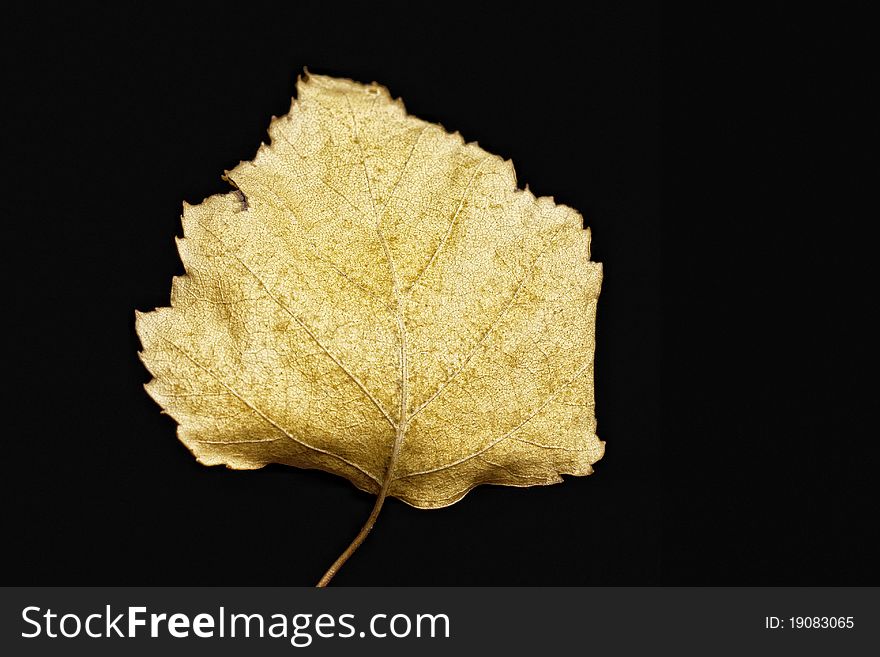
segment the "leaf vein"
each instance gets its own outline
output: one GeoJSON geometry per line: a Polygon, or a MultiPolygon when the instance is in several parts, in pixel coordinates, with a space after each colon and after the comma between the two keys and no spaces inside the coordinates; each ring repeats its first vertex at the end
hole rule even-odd
{"type": "Polygon", "coordinates": [[[443,392],[462,371],[464,371],[486,341],[491,333],[498,327],[507,313],[513,306],[520,293],[535,272],[539,259],[555,245],[563,227],[559,227],[555,232],[547,244],[535,258],[526,274],[522,277],[514,293],[497,316],[492,320],[480,339],[469,352],[461,366],[440,385],[433,395],[424,402],[408,417],[410,421],[421,412],[443,392]]]}
{"type": "Polygon", "coordinates": [[[455,461],[430,469],[398,475],[399,479],[434,473],[460,465],[479,456],[513,435],[520,430],[533,419],[556,398],[564,390],[577,380],[588,368],[592,361],[592,354],[569,381],[561,385],[539,406],[521,422],[516,426],[498,438],[494,439],[477,451],[455,461]]]}
{"type": "Polygon", "coordinates": [[[488,156],[478,162],[466,186],[456,210],[447,227],[447,230],[435,249],[426,265],[422,268],[408,288],[407,292],[411,291],[413,287],[418,284],[424,275],[433,264],[448,240],[455,225],[469,193],[471,192],[472,186],[481,167],[492,156],[488,156]]]}
{"type": "Polygon", "coordinates": [[[273,301],[298,324],[321,349],[363,392],[376,407],[395,430],[398,425],[391,417],[384,407],[369,390],[361,380],[342,363],[323,343],[306,324],[271,292],[261,277],[248,266],[241,257],[231,251],[217,234],[202,223],[197,223],[220,244],[226,254],[232,256],[262,287],[269,297],[273,301]]]}
{"type": "MultiPolygon", "coordinates": [[[[260,417],[277,429],[289,439],[309,449],[336,458],[354,468],[378,483],[376,477],[367,472],[354,463],[337,454],[310,444],[293,434],[224,381],[222,377],[211,368],[205,365],[191,355],[184,349],[174,342],[160,335],[162,340],[174,348],[192,363],[207,373],[222,386],[260,417]]],[[[249,441],[253,442],[264,442],[262,441],[249,441]]]]}

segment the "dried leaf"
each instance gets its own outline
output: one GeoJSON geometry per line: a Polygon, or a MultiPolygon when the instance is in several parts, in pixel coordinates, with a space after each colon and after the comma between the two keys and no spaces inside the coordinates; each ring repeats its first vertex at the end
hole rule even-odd
{"type": "Polygon", "coordinates": [[[526,486],[561,482],[560,474],[587,475],[603,453],[604,443],[596,437],[593,398],[594,328],[602,265],[589,261],[589,235],[578,212],[517,188],[513,165],[435,124],[414,118],[382,86],[313,75],[299,81],[290,114],[270,122],[270,143],[226,175],[237,190],[183,208],[184,237],[177,244],[187,274],[173,279],[170,307],[137,316],[137,330],[143,344],[142,360],[154,377],[146,390],[179,423],[178,436],[202,464],[250,470],[271,463],[326,470],[379,497],[364,537],[387,494],[423,509],[451,505],[480,483],[526,486]]]}

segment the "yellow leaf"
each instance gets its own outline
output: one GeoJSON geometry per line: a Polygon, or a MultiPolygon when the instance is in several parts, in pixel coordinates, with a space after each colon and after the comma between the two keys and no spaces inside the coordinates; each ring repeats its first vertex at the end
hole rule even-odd
{"type": "Polygon", "coordinates": [[[587,475],[605,447],[595,434],[593,391],[594,326],[602,266],[589,260],[589,234],[576,211],[518,189],[512,164],[435,125],[411,116],[383,87],[310,74],[300,82],[289,114],[270,122],[270,143],[226,175],[236,189],[184,208],[178,249],[187,273],[173,280],[170,306],[137,316],[137,330],[143,345],[142,360],[154,376],[146,390],[179,423],[178,436],[202,464],[252,470],[273,462],[331,472],[378,496],[376,507],[359,539],[367,534],[387,494],[423,509],[451,505],[480,483],[526,486],[561,482],[560,474],[587,475]]]}

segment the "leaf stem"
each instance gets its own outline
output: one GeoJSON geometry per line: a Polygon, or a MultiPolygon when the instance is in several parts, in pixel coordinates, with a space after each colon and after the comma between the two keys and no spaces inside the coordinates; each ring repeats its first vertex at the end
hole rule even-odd
{"type": "Polygon", "coordinates": [[[383,483],[372,510],[364,525],[351,543],[329,568],[319,581],[315,587],[325,587],[340,569],[364,541],[372,529],[384,504],[391,483],[405,433],[405,427],[399,426],[396,434],[391,456],[383,483]]]}
{"type": "Polygon", "coordinates": [[[384,489],[377,497],[375,504],[366,522],[360,531],[351,543],[329,568],[317,584],[316,587],[326,587],[333,577],[358,548],[363,542],[373,527],[384,503],[386,492],[384,489]]]}

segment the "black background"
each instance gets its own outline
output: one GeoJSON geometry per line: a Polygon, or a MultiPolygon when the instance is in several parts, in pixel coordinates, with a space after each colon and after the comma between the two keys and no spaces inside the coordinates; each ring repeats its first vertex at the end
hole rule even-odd
{"type": "Polygon", "coordinates": [[[437,122],[515,162],[520,183],[580,210],[593,231],[593,258],[605,264],[596,360],[597,416],[607,451],[594,476],[534,489],[480,487],[451,508],[423,512],[391,499],[370,538],[336,578],[336,585],[578,584],[877,584],[876,535],[867,414],[871,401],[853,377],[854,303],[866,299],[834,278],[849,266],[855,279],[868,274],[845,240],[860,241],[840,203],[824,206],[821,141],[849,159],[860,142],[847,135],[849,106],[838,100],[856,73],[830,65],[826,55],[846,48],[852,62],[865,57],[847,31],[770,3],[760,13],[720,12],[663,16],[654,5],[588,2],[578,15],[564,4],[334,3],[324,1],[158,9],[151,4],[10,9],[4,43],[6,175],[4,224],[7,307],[5,482],[11,489],[4,499],[5,582],[17,584],[312,584],[349,541],[373,505],[370,497],[330,474],[275,467],[248,473],[201,467],[175,438],[175,426],[141,389],[148,376],[138,360],[133,310],[167,305],[171,277],[182,272],[174,244],[181,204],[230,189],[219,174],[254,155],[272,115],[284,115],[301,69],[385,84],[418,117],[437,122]]]}

